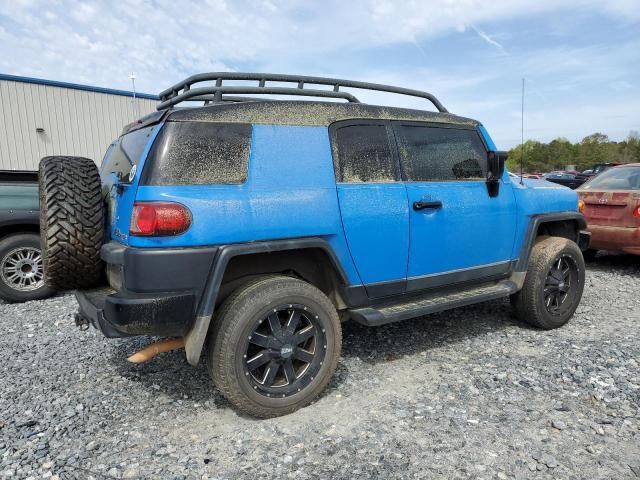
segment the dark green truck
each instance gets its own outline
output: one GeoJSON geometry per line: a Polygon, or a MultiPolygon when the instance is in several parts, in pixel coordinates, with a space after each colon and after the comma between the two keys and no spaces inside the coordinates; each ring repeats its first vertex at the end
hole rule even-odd
{"type": "Polygon", "coordinates": [[[47,288],[44,282],[42,257],[39,232],[39,206],[37,172],[19,171],[0,171],[0,298],[12,302],[19,302],[44,298],[52,294],[51,290],[47,288]]]}

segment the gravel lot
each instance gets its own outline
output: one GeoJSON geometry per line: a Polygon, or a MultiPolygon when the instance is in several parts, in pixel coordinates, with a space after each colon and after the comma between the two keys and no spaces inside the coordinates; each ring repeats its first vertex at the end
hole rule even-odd
{"type": "Polygon", "coordinates": [[[349,324],[344,326],[345,345],[338,375],[317,403],[286,417],[264,421],[238,416],[211,385],[205,367],[189,368],[182,352],[168,353],[143,366],[128,365],[125,357],[147,342],[143,339],[106,340],[94,330],[82,332],[73,325],[74,301],[70,295],[21,305],[0,304],[0,350],[2,354],[0,402],[0,477],[29,478],[320,478],[635,478],[640,477],[640,258],[629,257],[602,257],[588,265],[586,293],[574,319],[564,329],[548,332],[534,330],[515,322],[507,302],[495,302],[374,329],[349,324]]]}

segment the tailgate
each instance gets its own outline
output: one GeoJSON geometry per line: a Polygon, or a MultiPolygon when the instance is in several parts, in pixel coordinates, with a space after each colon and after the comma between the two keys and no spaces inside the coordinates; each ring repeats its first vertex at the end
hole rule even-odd
{"type": "Polygon", "coordinates": [[[640,226],[640,218],[633,216],[633,211],[640,203],[640,192],[628,190],[624,191],[580,191],[580,197],[584,202],[584,214],[589,224],[625,227],[635,227],[640,226]]]}

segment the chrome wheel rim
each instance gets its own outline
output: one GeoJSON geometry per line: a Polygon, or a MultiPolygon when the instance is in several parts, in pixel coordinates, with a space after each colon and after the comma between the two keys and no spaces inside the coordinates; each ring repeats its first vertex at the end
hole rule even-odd
{"type": "Polygon", "coordinates": [[[0,272],[4,283],[11,288],[20,292],[28,292],[36,290],[44,286],[44,278],[42,257],[41,250],[33,247],[19,247],[8,252],[2,259],[0,263],[0,272]]]}

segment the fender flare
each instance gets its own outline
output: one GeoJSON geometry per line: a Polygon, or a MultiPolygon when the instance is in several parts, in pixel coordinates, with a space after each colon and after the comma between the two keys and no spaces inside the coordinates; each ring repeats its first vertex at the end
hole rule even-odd
{"type": "Polygon", "coordinates": [[[526,272],[528,267],[530,252],[533,247],[539,226],[546,223],[562,221],[569,221],[576,222],[578,227],[575,242],[579,243],[580,231],[586,229],[587,225],[586,219],[580,212],[574,211],[559,212],[535,215],[531,216],[527,230],[523,239],[519,258],[515,267],[515,272],[526,272]]]}
{"type": "Polygon", "coordinates": [[[326,253],[339,275],[341,281],[345,286],[349,285],[348,278],[334,251],[325,239],[318,237],[307,237],[303,238],[224,245],[220,246],[212,265],[196,314],[192,327],[185,337],[185,350],[188,363],[194,366],[198,364],[214,312],[218,294],[229,261],[236,256],[292,250],[319,248],[326,253]]]}

